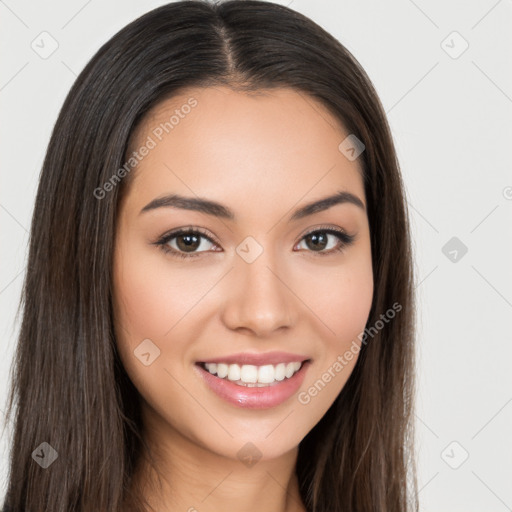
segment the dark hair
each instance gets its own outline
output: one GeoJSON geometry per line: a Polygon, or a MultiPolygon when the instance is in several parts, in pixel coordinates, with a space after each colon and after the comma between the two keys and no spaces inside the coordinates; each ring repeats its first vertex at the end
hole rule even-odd
{"type": "Polygon", "coordinates": [[[363,344],[353,372],[328,412],[300,443],[297,467],[301,496],[309,512],[374,511],[401,512],[418,509],[413,428],[415,315],[412,253],[407,206],[399,166],[385,113],[369,78],[353,56],[335,38],[306,17],[286,7],[264,1],[234,0],[214,4],[204,1],[180,1],[157,8],[129,24],[102,46],[78,77],[66,99],[53,130],[42,169],[31,226],[28,262],[20,307],[23,312],[6,415],[9,420],[15,410],[5,511],[16,512],[120,511],[128,498],[131,478],[137,461],[146,447],[142,438],[138,394],[121,364],[115,345],[112,300],[112,261],[119,199],[132,174],[99,200],[94,193],[124,164],[134,131],[151,108],[187,88],[225,85],[246,92],[282,87],[291,88],[320,102],[366,146],[359,158],[363,172],[371,239],[374,292],[367,328],[374,326],[394,303],[402,308],[395,318],[363,344]],[[55,449],[59,458],[46,470],[34,461],[31,454],[45,441],[55,449]]]}

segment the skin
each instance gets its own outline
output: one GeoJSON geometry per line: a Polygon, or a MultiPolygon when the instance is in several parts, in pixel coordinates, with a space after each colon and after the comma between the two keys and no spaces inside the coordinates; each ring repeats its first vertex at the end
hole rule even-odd
{"type": "MultiPolygon", "coordinates": [[[[337,147],[349,133],[323,106],[310,97],[287,88],[251,94],[221,88],[193,88],[158,105],[137,129],[134,147],[140,147],[155,128],[193,97],[199,102],[132,171],[134,179],[120,205],[114,253],[114,303],[117,344],[123,364],[141,396],[145,437],[155,451],[162,487],[155,486],[156,476],[145,462],[140,463],[134,481],[151,505],[161,512],[230,510],[235,502],[239,512],[288,512],[305,510],[299,495],[295,466],[300,441],[317,424],[339,394],[356,363],[357,355],[306,405],[297,401],[298,393],[279,406],[261,410],[245,409],[229,404],[212,392],[198,376],[195,362],[237,352],[267,352],[277,350],[307,355],[313,361],[299,392],[307,391],[356,340],[367,324],[373,293],[370,235],[366,210],[347,202],[292,222],[287,221],[298,207],[342,190],[355,194],[367,207],[359,160],[349,161],[337,147]],[[202,228],[216,241],[202,240],[199,257],[187,260],[167,254],[153,242],[172,229],[192,226],[202,228]],[[139,213],[148,202],[169,193],[212,199],[235,211],[234,222],[195,211],[166,207],[139,213]],[[321,256],[303,237],[310,229],[322,226],[342,228],[357,238],[342,251],[321,256]],[[236,247],[250,235],[264,248],[262,254],[250,265],[236,253],[236,247]],[[160,355],[147,367],[133,353],[143,339],[150,339],[160,350],[160,355]],[[256,464],[248,468],[236,454],[249,441],[263,454],[256,464]]],[[[333,234],[324,253],[341,243],[333,234]]],[[[181,247],[175,237],[171,247],[181,247]]]]}

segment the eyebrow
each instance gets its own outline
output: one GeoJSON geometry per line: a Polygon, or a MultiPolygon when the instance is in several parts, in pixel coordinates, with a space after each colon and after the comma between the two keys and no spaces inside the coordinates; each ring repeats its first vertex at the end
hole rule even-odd
{"type": "MultiPolygon", "coordinates": [[[[153,200],[141,209],[140,214],[160,208],[169,207],[196,211],[231,221],[235,221],[235,215],[233,211],[220,203],[202,198],[197,198],[187,197],[176,194],[170,194],[153,200]]],[[[359,197],[347,191],[339,191],[335,194],[307,204],[297,209],[290,218],[290,221],[295,221],[319,212],[324,211],[338,204],[352,204],[366,211],[365,205],[359,197]]]]}

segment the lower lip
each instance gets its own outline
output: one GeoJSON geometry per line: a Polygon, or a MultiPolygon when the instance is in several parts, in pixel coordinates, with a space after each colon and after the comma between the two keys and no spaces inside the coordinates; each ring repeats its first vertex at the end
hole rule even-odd
{"type": "Polygon", "coordinates": [[[232,404],[241,408],[256,409],[262,409],[271,408],[280,405],[296,393],[304,380],[305,374],[311,362],[306,360],[298,371],[290,378],[279,381],[273,385],[262,387],[250,387],[237,385],[226,379],[222,379],[212,374],[198,364],[195,365],[199,370],[201,377],[209,387],[213,391],[220,397],[232,404]]]}

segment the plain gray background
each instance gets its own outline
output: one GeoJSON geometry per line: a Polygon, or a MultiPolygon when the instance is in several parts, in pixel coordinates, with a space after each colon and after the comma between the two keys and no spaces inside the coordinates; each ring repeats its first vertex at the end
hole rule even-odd
{"type": "MultiPolygon", "coordinates": [[[[420,501],[422,511],[512,511],[512,385],[511,381],[512,255],[512,0],[432,2],[416,0],[379,1],[289,0],[279,2],[307,15],[340,40],[358,59],[371,78],[387,112],[399,156],[411,212],[418,285],[418,387],[417,424],[420,501]]],[[[50,134],[63,101],[77,75],[100,46],[127,23],[166,1],[106,1],[82,0],[37,2],[0,0],[2,59],[0,63],[0,96],[3,120],[0,126],[1,165],[0,213],[1,239],[0,296],[0,329],[3,351],[0,361],[0,410],[5,408],[9,376],[19,325],[15,317],[26,264],[28,234],[38,178],[50,134]],[[48,51],[58,44],[52,55],[41,55],[43,46],[48,51]]],[[[9,428],[0,443],[0,497],[5,491],[9,428]]]]}

